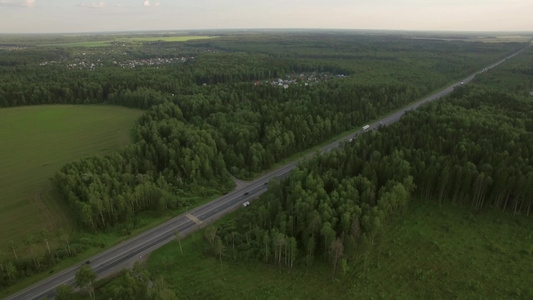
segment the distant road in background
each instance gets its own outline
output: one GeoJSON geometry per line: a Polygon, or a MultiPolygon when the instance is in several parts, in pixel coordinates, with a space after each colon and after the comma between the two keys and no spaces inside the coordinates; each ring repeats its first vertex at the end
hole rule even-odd
{"type": "MultiPolygon", "coordinates": [[[[250,202],[258,197],[267,190],[268,182],[272,179],[282,179],[288,176],[289,172],[297,166],[298,161],[294,161],[268,173],[240,189],[234,191],[172,219],[161,225],[147,231],[93,257],[84,263],[88,263],[100,277],[106,276],[116,272],[141,259],[145,255],[175,239],[175,231],[179,231],[182,237],[216,220],[222,216],[241,207],[246,202],[250,202]]],[[[452,92],[455,87],[469,83],[478,74],[490,70],[510,58],[514,57],[527,48],[533,46],[532,42],[528,46],[485,68],[435,93],[371,124],[365,131],[375,130],[380,126],[388,125],[398,121],[405,112],[416,109],[423,104],[440,98],[452,92]]],[[[56,286],[63,284],[74,285],[74,276],[81,263],[48,278],[26,289],[8,297],[5,299],[40,299],[46,297],[50,299],[54,297],[56,286]]],[[[320,152],[327,152],[338,147],[344,142],[348,141],[363,133],[363,128],[351,135],[321,148],[320,152]]]]}

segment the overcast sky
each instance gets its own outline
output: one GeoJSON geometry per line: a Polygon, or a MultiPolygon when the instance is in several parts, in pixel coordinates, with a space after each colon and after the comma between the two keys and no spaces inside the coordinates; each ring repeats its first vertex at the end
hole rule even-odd
{"type": "Polygon", "coordinates": [[[156,30],[244,28],[328,28],[361,29],[427,30],[473,31],[533,31],[533,0],[106,0],[102,1],[80,0],[0,0],[0,33],[37,33],[156,30]]]}

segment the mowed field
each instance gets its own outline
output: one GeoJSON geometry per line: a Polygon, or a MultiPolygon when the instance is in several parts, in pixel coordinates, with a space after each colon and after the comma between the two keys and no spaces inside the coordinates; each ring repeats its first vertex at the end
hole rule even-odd
{"type": "Polygon", "coordinates": [[[13,240],[20,248],[24,239],[29,235],[37,235],[42,228],[53,232],[60,227],[68,231],[73,229],[74,223],[65,204],[52,196],[49,178],[67,162],[92,155],[109,153],[122,147],[130,142],[130,131],[143,111],[114,106],[99,106],[48,105],[0,109],[0,244],[5,252],[8,248],[9,241],[13,240]]]}
{"type": "MultiPolygon", "coordinates": [[[[492,211],[477,213],[467,208],[448,204],[440,206],[432,202],[411,203],[408,212],[387,225],[380,253],[374,251],[369,255],[366,268],[362,258],[344,274],[339,265],[336,278],[332,280],[330,265],[321,263],[310,267],[300,265],[292,269],[270,265],[259,262],[233,261],[223,256],[222,262],[206,253],[206,244],[200,231],[182,242],[183,254],[181,254],[178,242],[173,242],[152,253],[146,265],[151,274],[163,277],[173,291],[183,299],[533,299],[532,275],[533,265],[533,223],[530,218],[492,211]]],[[[106,299],[105,289],[112,289],[112,281],[99,289],[100,299],[106,299]]],[[[231,253],[231,249],[225,249],[226,253],[231,253]]]]}

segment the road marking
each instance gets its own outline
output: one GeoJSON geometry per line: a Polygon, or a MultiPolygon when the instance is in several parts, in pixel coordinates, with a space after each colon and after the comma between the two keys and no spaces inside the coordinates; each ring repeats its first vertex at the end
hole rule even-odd
{"type": "Polygon", "coordinates": [[[189,218],[189,219],[197,224],[202,224],[202,221],[200,220],[196,217],[189,213],[190,214],[186,214],[186,217],[189,218]]]}

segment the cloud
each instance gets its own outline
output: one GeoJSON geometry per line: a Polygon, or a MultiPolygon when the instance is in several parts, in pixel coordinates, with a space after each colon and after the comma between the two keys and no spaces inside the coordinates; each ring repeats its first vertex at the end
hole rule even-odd
{"type": "Polygon", "coordinates": [[[80,4],[80,6],[88,8],[95,8],[97,9],[105,7],[105,4],[102,0],[101,2],[85,3],[80,4]]]}
{"type": "Polygon", "coordinates": [[[22,7],[27,7],[29,8],[34,7],[35,3],[35,0],[0,0],[0,6],[22,7]]]}
{"type": "Polygon", "coordinates": [[[158,2],[157,2],[153,4],[148,0],[146,0],[143,5],[145,6],[143,7],[157,7],[161,4],[158,2]]]}

